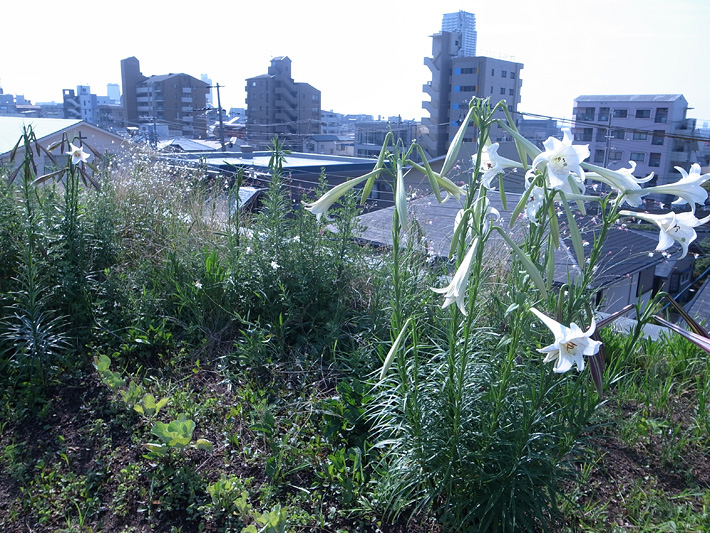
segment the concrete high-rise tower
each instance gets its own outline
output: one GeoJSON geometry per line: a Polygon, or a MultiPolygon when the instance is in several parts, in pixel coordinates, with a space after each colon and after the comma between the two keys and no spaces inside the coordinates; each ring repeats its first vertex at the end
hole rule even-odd
{"type": "Polygon", "coordinates": [[[457,52],[457,57],[472,57],[476,56],[477,35],[475,14],[462,11],[455,13],[444,14],[442,22],[442,32],[457,32],[461,34],[461,41],[459,50],[457,52]]]}

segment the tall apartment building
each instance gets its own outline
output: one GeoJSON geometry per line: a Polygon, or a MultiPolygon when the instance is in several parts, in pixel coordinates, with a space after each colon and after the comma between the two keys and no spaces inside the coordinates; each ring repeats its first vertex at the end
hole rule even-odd
{"type": "Polygon", "coordinates": [[[575,98],[574,111],[576,122],[573,132],[577,142],[589,144],[590,160],[594,164],[614,169],[629,166],[629,160],[636,163],[636,176],[640,177],[655,172],[655,178],[651,184],[658,185],[675,181],[681,177],[674,167],[679,166],[687,170],[692,163],[696,162],[698,146],[694,139],[695,119],[687,119],[688,103],[682,94],[665,94],[661,95],[583,95],[575,98]]]}
{"type": "Polygon", "coordinates": [[[247,141],[258,149],[267,149],[276,134],[286,149],[301,150],[305,137],[320,133],[321,110],[321,92],[307,83],[295,83],[291,75],[291,60],[284,55],[272,59],[267,74],[246,79],[247,127],[247,141]]]}
{"type": "MultiPolygon", "coordinates": [[[[422,119],[422,125],[426,131],[422,137],[422,145],[430,157],[445,155],[452,140],[468,111],[468,105],[472,98],[490,98],[491,105],[496,105],[500,100],[505,100],[509,109],[515,116],[520,99],[522,81],[520,76],[523,64],[494,58],[479,56],[475,57],[459,56],[462,40],[461,33],[444,31],[433,35],[432,56],[425,58],[424,62],[432,72],[432,81],[423,86],[423,92],[430,96],[430,101],[424,101],[422,106],[430,115],[422,119]]],[[[495,142],[507,140],[507,136],[501,128],[494,127],[491,132],[491,139],[495,142]]],[[[469,129],[469,136],[464,138],[464,142],[473,142],[473,129],[469,129]]]]}
{"type": "Polygon", "coordinates": [[[476,56],[477,35],[475,14],[462,11],[455,13],[444,14],[442,21],[442,32],[457,32],[461,34],[461,45],[456,54],[459,57],[472,57],[476,56]]]}
{"type": "Polygon", "coordinates": [[[153,124],[156,132],[158,123],[167,127],[170,136],[205,137],[207,132],[207,123],[205,113],[208,84],[187,74],[169,74],[146,77],[140,71],[139,61],[134,57],[121,60],[124,117],[126,126],[138,127],[153,124]]]}

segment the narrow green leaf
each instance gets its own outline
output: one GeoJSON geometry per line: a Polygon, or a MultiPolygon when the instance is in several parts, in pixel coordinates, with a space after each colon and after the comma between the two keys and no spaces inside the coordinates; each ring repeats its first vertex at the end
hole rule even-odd
{"type": "Polygon", "coordinates": [[[507,211],[507,200],[505,192],[504,183],[504,176],[503,174],[499,174],[499,188],[500,196],[502,204],[504,210],[507,211]]]}
{"type": "Polygon", "coordinates": [[[513,129],[505,123],[501,122],[498,124],[507,132],[512,135],[517,145],[521,161],[525,168],[528,168],[527,160],[525,156],[526,155],[533,161],[542,151],[530,141],[524,137],[517,131],[513,129]]]}
{"type": "Polygon", "coordinates": [[[384,379],[384,378],[388,371],[401,344],[406,336],[407,332],[411,319],[411,317],[406,320],[406,321],[397,337],[391,347],[384,361],[382,369],[380,375],[380,380],[384,379]]]}
{"type": "Polygon", "coordinates": [[[442,203],[439,184],[436,178],[436,176],[429,163],[427,158],[422,149],[418,144],[417,146],[417,150],[422,160],[424,168],[424,173],[427,177],[431,188],[438,202],[442,203]]]}
{"type": "Polygon", "coordinates": [[[494,226],[493,229],[496,229],[516,254],[529,274],[531,279],[544,298],[547,298],[547,290],[544,281],[541,276],[539,271],[532,261],[512,239],[507,235],[503,229],[498,226],[494,226]]]}
{"type": "Polygon", "coordinates": [[[583,242],[579,228],[567,201],[567,199],[563,191],[558,191],[561,198],[561,202],[564,207],[570,232],[570,235],[580,269],[584,268],[585,260],[583,242]]]}
{"type": "Polygon", "coordinates": [[[556,212],[554,206],[554,202],[550,202],[550,204],[548,207],[548,216],[550,223],[550,239],[552,239],[556,249],[559,249],[560,245],[560,236],[559,223],[556,212]]]}
{"type": "MultiPolygon", "coordinates": [[[[546,286],[549,291],[554,280],[555,260],[555,251],[554,244],[552,240],[548,240],[548,244],[546,256],[546,286]]],[[[557,322],[561,321],[559,318],[557,322]]]]}
{"type": "Polygon", "coordinates": [[[532,191],[535,186],[535,180],[532,180],[525,192],[521,197],[513,212],[509,223],[509,227],[512,227],[525,208],[532,195],[532,191]]]}
{"type": "Polygon", "coordinates": [[[64,168],[54,172],[40,176],[33,181],[31,185],[38,185],[46,181],[55,177],[60,179],[66,171],[66,168],[64,168]]]}
{"type": "Polygon", "coordinates": [[[444,178],[454,165],[460,149],[466,130],[475,110],[475,107],[470,107],[463,123],[454,137],[445,158],[440,175],[444,178]]]}

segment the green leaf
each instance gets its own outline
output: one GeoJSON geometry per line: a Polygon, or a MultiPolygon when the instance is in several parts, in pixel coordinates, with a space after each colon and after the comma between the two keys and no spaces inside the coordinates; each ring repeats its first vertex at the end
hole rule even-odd
{"type": "Polygon", "coordinates": [[[444,178],[454,165],[462,144],[465,132],[472,117],[476,107],[470,107],[465,119],[455,136],[450,146],[445,158],[440,175],[444,178]]]}
{"type": "Polygon", "coordinates": [[[200,438],[202,439],[197,439],[196,443],[195,441],[195,446],[197,449],[210,452],[213,451],[214,446],[210,441],[200,438]]]}
{"type": "Polygon", "coordinates": [[[512,214],[509,222],[509,226],[512,227],[525,208],[532,194],[532,191],[535,186],[535,180],[533,179],[523,195],[521,197],[512,214]]]}
{"type": "Polygon", "coordinates": [[[493,229],[496,229],[516,254],[522,263],[534,284],[541,293],[544,299],[547,297],[547,289],[538,269],[532,262],[532,261],[520,248],[505,232],[503,229],[498,226],[494,226],[493,229]]]}
{"type": "Polygon", "coordinates": [[[401,344],[406,336],[407,330],[411,320],[410,316],[406,321],[400,332],[391,347],[385,359],[380,375],[380,380],[382,380],[388,371],[397,352],[401,344]]]}
{"type": "Polygon", "coordinates": [[[561,202],[565,210],[571,238],[576,255],[578,264],[580,269],[584,268],[585,262],[583,243],[579,228],[567,201],[566,197],[563,191],[558,191],[561,198],[561,202]]]}

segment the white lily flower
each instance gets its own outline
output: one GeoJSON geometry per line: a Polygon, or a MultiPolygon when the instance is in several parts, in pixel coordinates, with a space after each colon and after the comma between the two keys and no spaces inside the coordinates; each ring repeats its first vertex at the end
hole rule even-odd
{"type": "MultiPolygon", "coordinates": [[[[489,146],[483,146],[480,171],[483,172],[482,183],[486,188],[490,188],[492,180],[499,174],[503,173],[506,168],[524,168],[522,164],[498,155],[497,151],[499,147],[499,143],[494,143],[489,146]]],[[[475,155],[474,157],[474,165],[475,163],[475,155]]]]}
{"type": "Polygon", "coordinates": [[[671,184],[666,184],[645,189],[645,194],[653,193],[674,195],[680,197],[671,203],[674,205],[681,205],[686,203],[690,203],[692,212],[695,213],[695,203],[703,205],[708,197],[708,192],[701,186],[704,182],[710,179],[710,174],[701,175],[701,166],[694,162],[688,174],[682,167],[674,167],[681,173],[682,177],[679,181],[671,184]]]}
{"type": "Polygon", "coordinates": [[[624,197],[622,201],[636,207],[640,207],[642,197],[648,194],[648,189],[642,189],[640,184],[650,181],[654,176],[653,172],[645,178],[637,178],[633,176],[636,166],[635,161],[629,161],[631,168],[622,168],[615,171],[585,163],[581,166],[593,172],[586,174],[586,178],[604,183],[608,185],[624,197]]]}
{"type": "Polygon", "coordinates": [[[475,253],[478,246],[479,240],[477,236],[474,240],[470,248],[456,272],[450,284],[444,288],[432,288],[433,291],[445,295],[445,301],[441,308],[445,308],[455,302],[462,313],[467,315],[464,299],[473,259],[475,253]]]}
{"type": "Polygon", "coordinates": [[[75,165],[81,162],[86,162],[91,155],[83,151],[83,147],[78,147],[70,143],[69,146],[70,148],[68,152],[66,152],[67,155],[71,155],[72,160],[72,164],[75,165]]]}
{"type": "MultiPolygon", "coordinates": [[[[348,191],[368,179],[372,178],[375,173],[379,174],[379,171],[374,171],[363,176],[346,181],[334,187],[315,202],[311,203],[304,203],[305,208],[312,213],[316,215],[318,221],[336,201],[348,191]]],[[[333,220],[330,218],[326,215],[326,220],[333,220]]]]}
{"type": "Polygon", "coordinates": [[[538,212],[541,208],[543,204],[544,200],[544,189],[538,186],[534,186],[529,197],[525,209],[526,215],[531,223],[537,223],[536,217],[538,212]]]}
{"type": "Polygon", "coordinates": [[[574,193],[582,191],[585,176],[580,164],[585,159],[589,157],[590,153],[587,145],[572,145],[573,139],[570,128],[562,128],[565,137],[561,141],[553,137],[548,138],[543,144],[546,150],[538,155],[533,162],[533,168],[538,168],[539,165],[545,164],[547,169],[547,184],[550,189],[559,189],[566,193],[574,193]],[[569,179],[571,173],[580,191],[573,191],[569,179]]]}
{"type": "Polygon", "coordinates": [[[574,364],[579,372],[584,368],[584,356],[592,356],[597,354],[602,343],[590,338],[596,327],[594,317],[588,331],[584,333],[574,322],[567,327],[548,317],[534,308],[529,309],[551,330],[555,337],[554,343],[537,351],[547,354],[543,362],[546,363],[555,361],[554,372],[563,373],[571,369],[574,364]]]}
{"type": "Polygon", "coordinates": [[[663,251],[669,249],[676,241],[680,244],[683,250],[680,260],[687,255],[689,244],[697,238],[697,234],[694,228],[703,225],[710,221],[710,215],[702,219],[697,219],[693,212],[685,212],[678,214],[671,212],[661,215],[657,215],[646,213],[638,213],[627,211],[620,211],[620,215],[631,216],[656,224],[660,228],[659,237],[659,241],[656,251],[663,251]]]}

